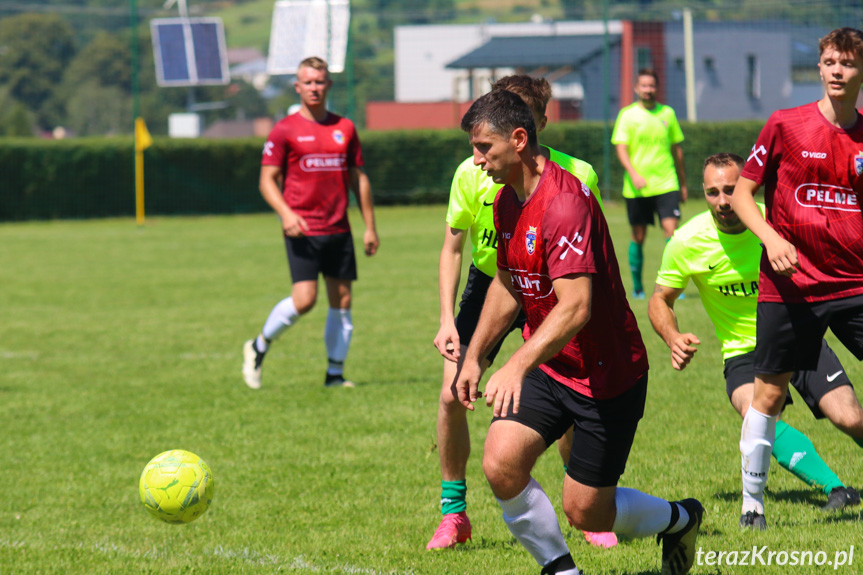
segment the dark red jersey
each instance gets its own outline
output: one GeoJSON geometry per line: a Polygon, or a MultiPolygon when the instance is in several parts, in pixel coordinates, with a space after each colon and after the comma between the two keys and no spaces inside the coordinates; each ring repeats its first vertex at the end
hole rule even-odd
{"type": "Polygon", "coordinates": [[[561,351],[540,368],[551,377],[581,394],[598,399],[615,397],[630,388],[648,369],[647,355],[636,321],[627,301],[607,223],[597,201],[586,185],[551,161],[546,161],[539,184],[527,201],[522,204],[511,186],[500,189],[494,205],[495,225],[498,236],[498,267],[509,273],[527,319],[524,338],[529,338],[557,303],[552,281],[569,274],[591,274],[592,283],[591,319],[561,351]]]}
{"type": "Polygon", "coordinates": [[[271,132],[263,150],[262,165],[280,166],[284,172],[283,198],[292,210],[305,219],[310,228],[306,235],[326,235],[350,231],[347,212],[350,177],[349,168],[364,165],[360,144],[354,125],[350,120],[331,113],[321,122],[310,121],[298,113],[286,117],[277,123],[271,132]]]}
{"type": "Polygon", "coordinates": [[[741,175],[764,186],[767,220],[778,234],[795,246],[801,267],[790,279],[773,272],[765,251],[762,256],[759,301],[796,303],[828,300],[863,294],[863,216],[861,210],[863,183],[863,121],[860,117],[853,128],[845,130],[828,123],[815,103],[775,112],[762,130],[741,175]]]}

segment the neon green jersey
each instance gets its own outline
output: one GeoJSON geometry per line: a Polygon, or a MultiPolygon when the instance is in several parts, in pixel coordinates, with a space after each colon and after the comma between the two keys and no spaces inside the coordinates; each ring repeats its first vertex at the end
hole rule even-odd
{"type": "MultiPolygon", "coordinates": [[[[756,317],[759,273],[762,248],[759,239],[749,230],[736,234],[730,234],[719,231],[711,214],[708,210],[696,216],[676,231],[670,241],[666,245],[656,283],[671,288],[684,288],[691,277],[699,291],[703,305],[715,328],[716,337],[721,341],[723,360],[754,350],[756,341],[756,317]]],[[[759,204],[763,214],[764,204],[759,204]]]]}
{"type": "MultiPolygon", "coordinates": [[[[460,164],[453,177],[446,221],[452,229],[468,230],[472,246],[472,262],[479,270],[492,277],[496,274],[497,266],[496,260],[497,240],[495,233],[493,217],[493,202],[502,185],[496,183],[479,167],[475,165],[472,156],[460,164]]],[[[575,176],[589,187],[604,210],[598,185],[598,177],[590,164],[547,147],[550,154],[550,159],[575,176]]]]}
{"type": "Polygon", "coordinates": [[[624,175],[623,198],[650,197],[678,190],[679,184],[671,150],[672,145],[681,143],[684,139],[682,132],[674,111],[671,107],[659,103],[651,110],[647,110],[636,102],[622,109],[617,118],[612,135],[612,144],[626,144],[632,166],[646,181],[645,187],[640,190],[635,189],[628,173],[624,175]]]}

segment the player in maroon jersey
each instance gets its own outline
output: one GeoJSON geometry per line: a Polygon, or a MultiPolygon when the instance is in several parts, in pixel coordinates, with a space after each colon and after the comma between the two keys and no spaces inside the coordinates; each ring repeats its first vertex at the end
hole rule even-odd
{"type": "Polygon", "coordinates": [[[783,404],[792,371],[814,369],[827,326],[857,358],[863,360],[863,217],[860,206],[863,195],[863,120],[855,107],[863,80],[863,31],[841,27],[821,39],[818,66],[825,93],[821,101],[773,113],[759,136],[732,195],[733,208],[743,222],[764,244],[759,283],[755,361],[756,378],[753,400],[742,425],[741,442],[743,489],[741,527],[766,529],[763,498],[777,419],[783,404]],[[764,185],[767,220],[762,217],[752,196],[764,185]]]}
{"type": "Polygon", "coordinates": [[[291,296],[281,301],[274,307],[257,338],[247,341],[244,346],[243,377],[249,388],[260,388],[262,362],[271,342],[313,307],[317,298],[318,274],[324,275],[329,305],[324,337],[329,361],[325,382],[328,387],[353,387],[353,383],[344,379],[343,368],[352,335],[351,286],[357,277],[353,241],[347,215],[348,191],[354,189],[365,224],[363,242],[366,255],[376,254],[379,243],[376,231],[370,183],[364,171],[360,143],[352,121],[327,111],[326,99],[331,83],[326,62],[313,56],[300,62],[295,87],[301,101],[300,111],[281,120],[273,129],[264,147],[259,185],[263,197],[280,218],[293,284],[291,296]]]}
{"type": "Polygon", "coordinates": [[[645,404],[648,362],[636,320],[628,304],[607,224],[597,201],[587,186],[539,153],[533,116],[519,96],[499,90],[477,100],[462,120],[462,129],[469,133],[475,161],[496,183],[505,184],[494,201],[495,226],[498,237],[497,274],[489,287],[482,313],[456,384],[459,397],[466,408],[473,411],[482,370],[480,361],[504,334],[521,308],[527,317],[524,345],[489,379],[485,392],[487,405],[493,406],[493,417],[484,448],[483,469],[502,510],[507,527],[541,565],[543,574],[579,574],[561,532],[553,505],[530,473],[538,457],[574,423],[575,429],[563,492],[564,509],[573,527],[594,532],[613,532],[630,537],[658,536],[663,542],[663,573],[682,574],[691,569],[703,508],[695,498],[672,503],[629,488],[617,488],[645,404]]]}

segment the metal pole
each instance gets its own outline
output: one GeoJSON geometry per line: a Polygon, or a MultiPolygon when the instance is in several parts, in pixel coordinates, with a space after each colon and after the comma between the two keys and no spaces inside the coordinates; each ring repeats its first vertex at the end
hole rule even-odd
{"type": "Polygon", "coordinates": [[[138,28],[137,17],[137,0],[130,0],[131,56],[131,85],[133,100],[133,122],[139,115],[140,98],[139,95],[139,52],[137,28],[138,28]]]}
{"type": "Polygon", "coordinates": [[[602,94],[603,108],[602,106],[603,122],[603,167],[602,188],[605,199],[609,199],[611,182],[610,176],[611,150],[609,125],[610,121],[610,53],[608,23],[608,8],[609,0],[603,0],[602,6],[603,32],[604,39],[603,43],[602,62],[603,75],[602,94]]]}
{"type": "Polygon", "coordinates": [[[134,180],[133,188],[135,192],[136,220],[137,226],[142,226],[144,222],[143,183],[143,151],[138,149],[138,134],[136,122],[140,115],[139,78],[139,47],[138,43],[137,0],[130,0],[131,56],[131,84],[133,100],[133,164],[134,168],[133,172],[134,180]]]}
{"type": "Polygon", "coordinates": [[[683,13],[684,41],[686,89],[687,119],[691,122],[697,122],[695,75],[693,29],[692,12],[690,8],[684,8],[683,13]]]}
{"type": "Polygon", "coordinates": [[[346,53],[346,59],[345,66],[347,89],[347,95],[346,116],[352,120],[356,121],[355,81],[354,76],[353,49],[353,45],[352,36],[350,28],[350,21],[349,19],[346,53]]]}

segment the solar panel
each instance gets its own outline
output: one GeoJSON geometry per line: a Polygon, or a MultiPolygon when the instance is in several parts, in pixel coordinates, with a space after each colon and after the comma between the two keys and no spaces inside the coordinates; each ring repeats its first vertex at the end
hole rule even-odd
{"type": "Polygon", "coordinates": [[[228,68],[223,24],[221,18],[161,18],[150,21],[158,86],[165,87],[228,84],[230,80],[228,68]]]}
{"type": "Polygon", "coordinates": [[[299,62],[308,57],[313,56],[324,58],[328,63],[330,72],[337,73],[344,71],[350,15],[350,0],[280,0],[275,3],[272,20],[267,69],[268,73],[272,75],[296,73],[299,62]]]}

